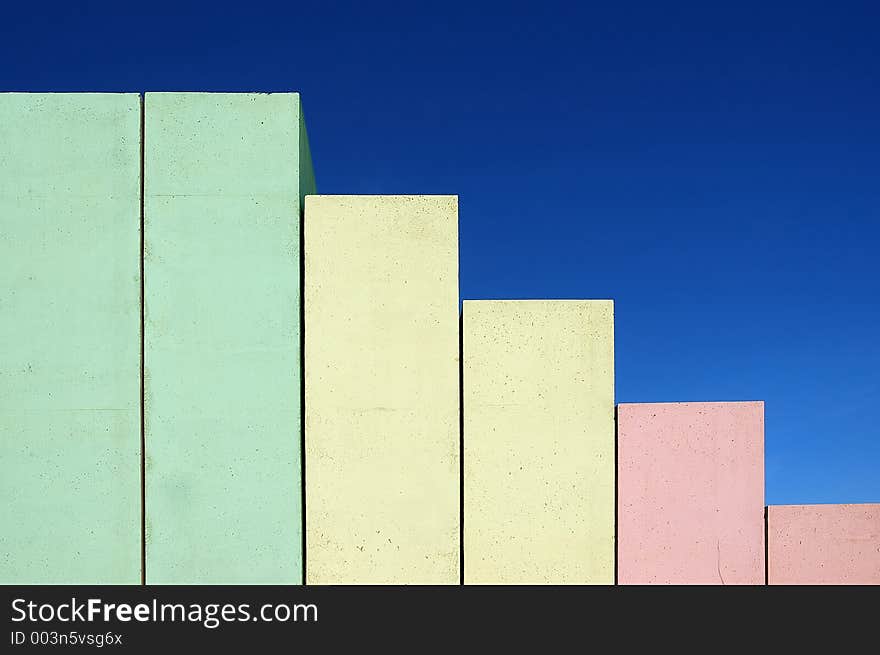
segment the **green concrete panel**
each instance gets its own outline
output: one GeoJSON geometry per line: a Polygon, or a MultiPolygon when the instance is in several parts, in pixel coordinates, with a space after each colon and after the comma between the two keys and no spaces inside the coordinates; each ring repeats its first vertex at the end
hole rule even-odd
{"type": "Polygon", "coordinates": [[[306,198],[305,237],[305,354],[307,583],[312,584],[457,584],[459,580],[459,390],[458,351],[458,199],[454,196],[314,196],[306,198]]]}
{"type": "Polygon", "coordinates": [[[464,583],[469,584],[613,584],[614,578],[615,484],[614,369],[613,301],[536,300],[532,301],[465,301],[463,305],[464,583]]]}
{"type": "Polygon", "coordinates": [[[148,583],[300,583],[302,578],[300,372],[300,233],[302,196],[315,189],[298,94],[148,93],[145,99],[145,365],[146,495],[146,578],[148,583]]]}
{"type": "Polygon", "coordinates": [[[133,94],[0,94],[0,584],[138,584],[141,576],[140,275],[140,98],[133,94]]]}

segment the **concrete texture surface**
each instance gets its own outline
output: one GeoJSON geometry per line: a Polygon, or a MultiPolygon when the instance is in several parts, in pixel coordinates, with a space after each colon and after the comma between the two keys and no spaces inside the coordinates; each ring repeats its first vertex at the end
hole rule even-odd
{"type": "Polygon", "coordinates": [[[302,195],[315,191],[298,94],[148,93],[145,98],[145,375],[147,583],[300,583],[302,578],[300,451],[300,232],[302,195]]]}
{"type": "Polygon", "coordinates": [[[615,470],[613,302],[604,301],[465,301],[463,305],[464,477],[464,583],[504,584],[612,584],[614,580],[614,520],[615,470]]]}
{"type": "Polygon", "coordinates": [[[306,579],[309,584],[438,584],[459,582],[459,470],[458,259],[457,196],[311,196],[305,201],[305,323],[306,579]]]}
{"type": "Polygon", "coordinates": [[[618,408],[618,581],[622,584],[764,584],[764,423],[762,402],[709,403],[620,404],[618,408]]]}
{"type": "Polygon", "coordinates": [[[0,584],[139,584],[141,546],[140,453],[140,98],[134,94],[0,94],[0,413],[0,584]]]}
{"type": "Polygon", "coordinates": [[[773,584],[849,584],[872,585],[880,584],[880,504],[833,504],[817,505],[768,506],[768,583],[773,584]]]}

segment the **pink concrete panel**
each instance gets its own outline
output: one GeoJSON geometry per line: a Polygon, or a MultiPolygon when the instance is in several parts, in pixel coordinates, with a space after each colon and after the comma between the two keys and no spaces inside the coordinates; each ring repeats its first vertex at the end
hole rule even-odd
{"type": "Polygon", "coordinates": [[[618,406],[618,583],[622,584],[763,584],[765,575],[764,545],[764,402],[623,404],[618,406]]]}
{"type": "Polygon", "coordinates": [[[880,504],[845,504],[837,505],[768,506],[768,576],[770,584],[880,584],[880,504]]]}

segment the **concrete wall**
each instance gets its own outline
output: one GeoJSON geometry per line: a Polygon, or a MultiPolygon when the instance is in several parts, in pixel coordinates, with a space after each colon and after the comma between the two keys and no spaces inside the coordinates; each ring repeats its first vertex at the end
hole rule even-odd
{"type": "Polygon", "coordinates": [[[612,301],[465,301],[463,306],[464,408],[464,575],[466,583],[557,584],[614,583],[614,512],[615,472],[613,308],[612,301]]]}
{"type": "Polygon", "coordinates": [[[618,581],[623,584],[671,583],[676,584],[764,584],[764,423],[762,402],[738,403],[693,403],[621,404],[618,408],[618,581]]]}
{"type": "Polygon", "coordinates": [[[305,233],[305,355],[307,583],[457,583],[459,579],[459,428],[457,196],[315,196],[306,198],[305,233]]]}
{"type": "Polygon", "coordinates": [[[141,539],[140,487],[140,98],[133,94],[0,94],[0,413],[0,583],[96,583],[137,584],[140,580],[141,539]]]}
{"type": "MultiPolygon", "coordinates": [[[[148,583],[300,583],[304,569],[311,583],[456,583],[459,579],[459,375],[457,197],[447,196],[315,196],[309,144],[298,94],[147,93],[144,109],[135,94],[11,94],[0,95],[0,527],[0,583],[137,583],[141,578],[141,548],[145,541],[148,583]],[[141,337],[144,333],[145,531],[141,531],[141,337]],[[305,281],[300,276],[302,206],[309,214],[305,237],[305,281]],[[307,495],[302,496],[300,449],[306,452],[307,495]]],[[[467,583],[611,583],[614,577],[615,472],[617,476],[618,578],[621,583],[762,583],[764,574],[763,403],[622,404],[618,409],[618,467],[614,463],[613,304],[609,301],[467,301],[463,310],[464,577],[467,583]]],[[[880,583],[880,504],[769,507],[769,574],[771,583],[880,583]]]]}
{"type": "Polygon", "coordinates": [[[302,578],[300,450],[300,196],[311,191],[299,181],[313,179],[303,137],[301,108],[298,94],[253,94],[149,93],[145,100],[145,393],[147,497],[147,583],[300,583],[302,578]]]}
{"type": "Polygon", "coordinates": [[[769,506],[768,511],[768,580],[770,584],[880,584],[880,504],[845,504],[841,505],[813,505],[769,506]]]}

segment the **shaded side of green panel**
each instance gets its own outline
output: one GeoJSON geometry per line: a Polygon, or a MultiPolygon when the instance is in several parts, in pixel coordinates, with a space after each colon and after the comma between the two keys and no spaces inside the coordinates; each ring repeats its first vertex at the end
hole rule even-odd
{"type": "Polygon", "coordinates": [[[140,580],[141,529],[140,510],[140,99],[135,94],[0,94],[0,583],[137,584],[140,580]]]}
{"type": "Polygon", "coordinates": [[[298,94],[248,94],[152,93],[145,97],[145,363],[146,487],[146,575],[148,583],[299,583],[302,579],[300,449],[300,157],[301,113],[298,94]]]}
{"type": "Polygon", "coordinates": [[[317,193],[316,183],[310,146],[304,117],[301,104],[300,105],[299,140],[299,195],[301,204],[300,209],[303,214],[303,203],[305,196],[317,193]]]}

